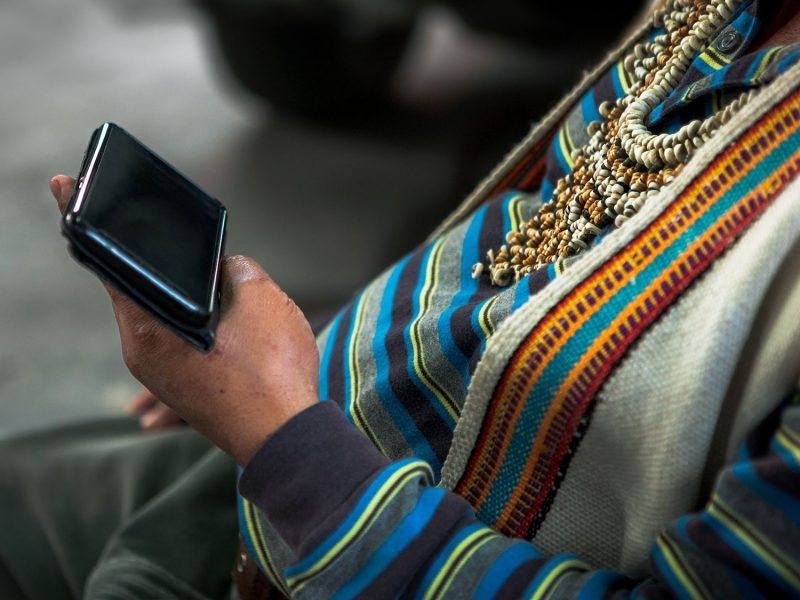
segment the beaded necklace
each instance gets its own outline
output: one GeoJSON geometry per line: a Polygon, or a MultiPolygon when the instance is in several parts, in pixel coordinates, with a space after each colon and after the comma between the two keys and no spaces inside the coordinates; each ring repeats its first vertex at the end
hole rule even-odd
{"type": "MultiPolygon", "coordinates": [[[[573,256],[589,248],[596,237],[612,224],[618,227],[638,212],[646,201],[676,176],[694,152],[699,148],[751,98],[752,90],[743,93],[724,108],[707,119],[691,121],[672,134],[653,134],[645,124],[648,114],[676,88],[697,54],[708,45],[724,23],[730,20],[742,0],[671,0],[653,14],[653,28],[664,28],[665,33],[649,41],[636,44],[621,62],[632,83],[628,93],[614,102],[604,102],[599,106],[600,121],[594,121],[588,125],[589,143],[572,151],[573,171],[557,181],[551,200],[540,207],[537,215],[506,234],[506,244],[486,254],[491,285],[504,286],[562,257],[573,256]]],[[[473,277],[479,278],[484,270],[484,263],[473,265],[473,277]]]]}

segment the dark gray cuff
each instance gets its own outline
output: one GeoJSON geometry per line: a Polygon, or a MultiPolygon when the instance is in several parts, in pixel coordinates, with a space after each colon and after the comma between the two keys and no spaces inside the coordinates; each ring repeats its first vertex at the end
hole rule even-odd
{"type": "Polygon", "coordinates": [[[239,492],[262,511],[290,547],[296,549],[318,524],[339,507],[367,480],[390,463],[367,438],[349,422],[338,405],[331,401],[325,401],[311,407],[295,416],[270,437],[249,462],[238,481],[239,492]]]}

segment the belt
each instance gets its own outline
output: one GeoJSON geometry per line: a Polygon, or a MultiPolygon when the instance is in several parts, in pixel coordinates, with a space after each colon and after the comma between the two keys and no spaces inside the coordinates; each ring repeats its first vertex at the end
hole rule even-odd
{"type": "Polygon", "coordinates": [[[273,586],[266,576],[262,573],[253,557],[249,553],[240,535],[236,561],[231,574],[240,600],[286,600],[285,596],[273,586]]]}

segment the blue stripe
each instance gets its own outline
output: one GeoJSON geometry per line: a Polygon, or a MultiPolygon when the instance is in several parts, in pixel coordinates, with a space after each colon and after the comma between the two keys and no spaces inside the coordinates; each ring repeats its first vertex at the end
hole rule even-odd
{"type": "Polygon", "coordinates": [[[535,578],[524,592],[521,597],[528,598],[534,595],[544,583],[547,577],[563,563],[577,558],[576,556],[568,554],[563,554],[554,557],[542,566],[535,578]]]}
{"type": "Polygon", "coordinates": [[[598,110],[594,94],[594,89],[590,89],[587,93],[585,93],[581,100],[581,108],[583,120],[587,124],[596,121],[602,121],[602,118],[598,110]]]}
{"type": "Polygon", "coordinates": [[[496,595],[508,579],[522,564],[541,558],[541,555],[532,544],[525,542],[516,542],[496,558],[489,569],[484,575],[474,593],[473,598],[478,599],[491,598],[496,595]]]}
{"type": "Polygon", "coordinates": [[[455,427],[455,421],[432,390],[420,379],[414,366],[415,358],[421,358],[420,354],[415,353],[411,337],[411,329],[417,319],[420,315],[421,307],[420,297],[427,280],[427,272],[431,262],[434,243],[427,247],[421,262],[416,284],[412,298],[412,310],[407,324],[403,330],[403,336],[406,348],[407,357],[406,370],[409,379],[424,396],[451,430],[455,427]]]}
{"type": "Polygon", "coordinates": [[[438,325],[439,341],[443,352],[453,366],[462,376],[462,388],[466,394],[469,377],[469,357],[465,356],[454,340],[451,325],[453,314],[467,303],[478,287],[478,280],[472,278],[472,266],[477,262],[481,261],[479,241],[488,205],[484,205],[476,211],[468,226],[462,246],[460,273],[460,285],[458,290],[454,295],[448,308],[441,313],[438,319],[438,325]]]}
{"type": "Polygon", "coordinates": [[[559,129],[553,141],[553,151],[562,172],[558,174],[560,178],[564,174],[570,173],[572,170],[568,163],[567,158],[562,151],[561,146],[561,138],[564,133],[565,123],[559,129]]]}
{"type": "MultiPolygon", "coordinates": [[[[484,307],[498,296],[509,292],[513,293],[513,289],[519,282],[505,289],[475,305],[473,308],[470,321],[475,335],[480,341],[479,354],[483,356],[488,338],[480,324],[480,314],[484,307]]],[[[503,197],[501,210],[503,217],[503,227],[502,231],[506,232],[511,230],[511,218],[510,209],[513,201],[521,195],[518,193],[509,193],[503,197]]]]}
{"type": "Polygon", "coordinates": [[[361,495],[358,501],[347,517],[337,528],[334,532],[330,535],[307,556],[294,565],[286,569],[285,574],[287,579],[309,570],[325,556],[338,542],[348,534],[378,493],[380,489],[395,473],[413,463],[420,462],[416,459],[410,458],[393,463],[381,472],[361,495]]]}
{"type": "Polygon", "coordinates": [[[661,576],[669,585],[669,591],[681,599],[694,600],[682,584],[668,563],[660,547],[655,543],[652,548],[652,553],[651,558],[661,576]]]}
{"type": "Polygon", "coordinates": [[[344,395],[343,399],[344,411],[347,418],[351,423],[355,423],[352,414],[352,405],[351,398],[352,398],[351,363],[350,348],[358,316],[359,304],[364,298],[363,291],[354,303],[351,310],[351,316],[343,350],[343,357],[342,366],[344,385],[344,395]]]}
{"type": "Polygon", "coordinates": [[[425,597],[434,580],[439,574],[446,561],[450,559],[452,554],[458,545],[469,536],[480,530],[487,529],[486,526],[480,523],[474,523],[464,527],[453,536],[439,553],[433,563],[428,569],[415,595],[415,600],[420,600],[425,597]]]}
{"type": "Polygon", "coordinates": [[[389,359],[385,346],[385,340],[391,326],[393,301],[402,272],[411,257],[405,257],[392,270],[388,279],[381,301],[380,310],[376,320],[376,329],[373,341],[373,352],[376,364],[375,390],[380,399],[380,404],[385,408],[411,448],[414,454],[428,463],[436,473],[440,472],[441,462],[431,447],[427,438],[418,428],[416,424],[395,394],[391,386],[390,379],[389,359]]]}
{"type": "Polygon", "coordinates": [[[769,564],[765,562],[755,553],[734,533],[707,512],[703,512],[700,516],[700,520],[712,529],[736,552],[740,555],[743,561],[759,572],[775,584],[793,593],[797,591],[787,582],[775,572],[769,564]]]}
{"type": "Polygon", "coordinates": [[[599,570],[590,577],[581,590],[576,600],[593,600],[603,597],[612,589],[627,579],[620,573],[608,570],[599,570]]]}
{"type": "Polygon", "coordinates": [[[549,177],[546,177],[542,183],[540,192],[540,196],[543,202],[547,202],[551,201],[552,197],[555,187],[553,183],[551,182],[549,177]]]}
{"type": "Polygon", "coordinates": [[[731,474],[743,485],[747,487],[778,511],[779,511],[796,526],[800,528],[800,499],[785,492],[759,477],[752,464],[740,464],[734,465],[731,469],[731,474]]]}
{"type": "Polygon", "coordinates": [[[330,326],[329,332],[325,347],[320,362],[320,377],[319,386],[320,400],[324,401],[329,399],[329,373],[331,356],[335,345],[335,340],[344,315],[346,311],[341,311],[330,326]]]}
{"type": "Polygon", "coordinates": [[[448,492],[440,488],[428,488],[421,495],[414,509],[398,523],[395,529],[376,550],[368,561],[358,570],[357,574],[340,588],[332,598],[337,599],[351,598],[356,596],[390,566],[410,543],[414,541],[417,537],[431,521],[434,514],[448,492]]]}
{"type": "Polygon", "coordinates": [[[800,474],[800,465],[793,454],[786,448],[773,438],[770,447],[784,462],[786,466],[789,470],[800,474]]]}

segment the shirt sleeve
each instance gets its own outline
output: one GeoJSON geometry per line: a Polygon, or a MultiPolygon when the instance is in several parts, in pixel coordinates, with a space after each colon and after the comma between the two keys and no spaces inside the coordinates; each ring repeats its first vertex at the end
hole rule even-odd
{"type": "Polygon", "coordinates": [[[238,485],[242,495],[256,505],[289,545],[293,558],[283,574],[285,586],[295,598],[645,598],[690,597],[719,598],[800,597],[800,402],[797,397],[776,410],[751,435],[741,449],[736,463],[722,470],[710,500],[701,512],[680,518],[663,531],[653,545],[650,560],[652,578],[638,582],[613,571],[594,568],[575,555],[543,555],[531,542],[502,536],[477,520],[465,499],[434,485],[432,470],[419,459],[388,461],[346,418],[336,404],[324,401],[295,417],[266,442],[244,471],[238,485]]]}

